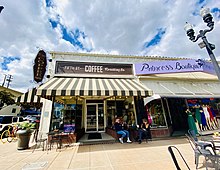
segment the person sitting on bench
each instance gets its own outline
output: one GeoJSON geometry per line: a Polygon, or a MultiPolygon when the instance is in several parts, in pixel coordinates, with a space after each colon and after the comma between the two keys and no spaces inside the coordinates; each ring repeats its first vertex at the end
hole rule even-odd
{"type": "Polygon", "coordinates": [[[147,121],[146,119],[141,120],[144,121],[139,125],[138,134],[139,135],[138,138],[139,136],[138,141],[140,145],[142,141],[142,139],[143,135],[146,139],[146,143],[147,141],[147,139],[151,139],[150,125],[147,121]]]}
{"type": "Polygon", "coordinates": [[[119,118],[116,118],[116,120],[114,126],[117,134],[121,135],[121,137],[119,139],[120,142],[123,143],[123,138],[126,137],[127,137],[127,142],[130,143],[133,141],[130,141],[129,136],[129,132],[128,131],[123,129],[122,124],[119,118]]]}

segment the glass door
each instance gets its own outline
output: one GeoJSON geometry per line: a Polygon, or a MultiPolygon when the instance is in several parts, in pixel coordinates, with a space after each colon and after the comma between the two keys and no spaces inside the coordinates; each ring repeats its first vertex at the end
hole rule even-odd
{"type": "Polygon", "coordinates": [[[87,104],[87,127],[86,131],[97,131],[97,115],[96,117],[97,113],[97,105],[95,104],[87,104]]]}
{"type": "Polygon", "coordinates": [[[104,113],[103,104],[87,104],[87,108],[86,125],[86,131],[89,132],[93,132],[104,131],[104,113]]]}

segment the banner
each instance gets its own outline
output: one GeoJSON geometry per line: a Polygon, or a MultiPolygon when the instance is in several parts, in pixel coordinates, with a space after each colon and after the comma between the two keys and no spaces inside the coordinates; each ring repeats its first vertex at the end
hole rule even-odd
{"type": "Polygon", "coordinates": [[[152,61],[141,63],[136,63],[135,66],[135,75],[157,74],[171,73],[190,72],[206,72],[211,74],[215,74],[214,68],[212,64],[213,63],[207,62],[205,61],[200,59],[196,60],[190,59],[192,60],[170,60],[152,61]]]}
{"type": "Polygon", "coordinates": [[[124,64],[106,63],[98,63],[82,62],[64,61],[57,61],[56,64],[55,70],[55,74],[85,74],[89,75],[93,74],[106,75],[133,75],[133,65],[131,64],[124,64]]]}

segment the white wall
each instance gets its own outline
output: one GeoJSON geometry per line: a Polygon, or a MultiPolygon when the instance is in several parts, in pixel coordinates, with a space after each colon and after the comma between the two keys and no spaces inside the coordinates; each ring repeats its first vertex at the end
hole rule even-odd
{"type": "Polygon", "coordinates": [[[0,115],[9,115],[16,116],[20,113],[21,107],[16,105],[17,104],[12,104],[14,105],[10,105],[3,107],[0,111],[0,115]],[[12,112],[14,108],[15,110],[15,111],[13,114],[12,112]]]}

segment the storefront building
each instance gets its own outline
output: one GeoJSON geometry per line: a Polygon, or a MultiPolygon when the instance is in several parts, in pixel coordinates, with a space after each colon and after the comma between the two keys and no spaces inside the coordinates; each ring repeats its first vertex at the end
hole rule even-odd
{"type": "MultiPolygon", "coordinates": [[[[45,83],[38,87],[34,94],[41,98],[49,100],[41,100],[43,104],[41,111],[41,118],[39,131],[46,134],[50,131],[57,129],[71,129],[76,131],[78,140],[84,133],[103,132],[109,133],[108,129],[112,127],[116,117],[121,117],[131,128],[139,123],[143,117],[147,117],[151,125],[151,129],[152,137],[160,137],[180,135],[184,135],[189,128],[188,123],[188,116],[185,111],[188,107],[192,112],[196,121],[196,109],[200,106],[206,109],[208,105],[214,109],[215,116],[210,123],[207,127],[203,127],[201,123],[197,123],[197,128],[200,133],[208,133],[219,129],[219,121],[220,99],[220,84],[216,76],[210,63],[199,60],[190,60],[184,59],[156,57],[111,55],[95,54],[52,52],[49,61],[47,80],[45,83]]],[[[29,100],[34,93],[24,95],[22,99],[29,100]]]]}
{"type": "Polygon", "coordinates": [[[152,130],[156,129],[154,136],[168,135],[166,136],[184,135],[189,128],[188,121],[188,116],[186,112],[186,108],[189,108],[193,115],[197,127],[198,133],[203,134],[212,133],[219,130],[220,104],[220,84],[216,75],[213,74],[214,70],[212,66],[209,62],[205,62],[201,60],[172,60],[168,61],[147,61],[135,64],[135,74],[143,84],[153,90],[154,94],[153,96],[145,98],[145,108],[152,119],[152,130]],[[202,122],[202,119],[197,109],[203,110],[203,113],[208,113],[208,108],[212,108],[212,112],[204,117],[206,125],[202,122]]]}
{"type": "Polygon", "coordinates": [[[111,128],[113,125],[116,117],[119,117],[131,127],[136,125],[141,119],[140,113],[143,106],[143,98],[154,95],[153,94],[152,90],[140,83],[134,75],[133,66],[134,60],[143,61],[144,57],[139,59],[135,57],[91,54],[67,53],[61,53],[51,52],[52,58],[49,60],[48,79],[45,83],[37,88],[36,96],[50,100],[50,102],[44,102],[42,109],[40,131],[44,133],[57,129],[62,129],[67,130],[71,129],[76,131],[77,135],[77,141],[84,133],[101,132],[106,132],[106,128],[111,128]]]}

